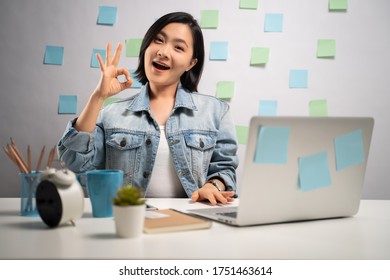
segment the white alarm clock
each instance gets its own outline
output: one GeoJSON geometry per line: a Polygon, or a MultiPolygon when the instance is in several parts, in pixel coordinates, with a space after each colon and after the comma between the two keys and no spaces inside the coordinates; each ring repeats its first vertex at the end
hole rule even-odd
{"type": "Polygon", "coordinates": [[[39,185],[37,186],[36,195],[36,203],[39,214],[44,223],[50,227],[54,227],[69,222],[73,224],[74,220],[79,218],[82,216],[84,207],[84,194],[82,188],[77,179],[75,174],[66,168],[64,168],[57,170],[53,168],[49,168],[42,172],[39,185]]]}

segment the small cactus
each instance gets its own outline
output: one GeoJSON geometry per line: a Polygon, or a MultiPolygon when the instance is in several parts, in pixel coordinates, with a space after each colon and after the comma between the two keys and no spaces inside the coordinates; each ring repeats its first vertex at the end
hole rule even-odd
{"type": "Polygon", "coordinates": [[[136,187],[131,185],[125,185],[120,188],[117,192],[117,196],[113,199],[113,204],[117,206],[129,206],[140,205],[145,204],[144,194],[142,189],[136,187]]]}

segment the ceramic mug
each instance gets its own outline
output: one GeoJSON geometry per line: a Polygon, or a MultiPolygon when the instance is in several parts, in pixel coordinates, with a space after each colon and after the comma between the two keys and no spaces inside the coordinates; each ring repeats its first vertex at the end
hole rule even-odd
{"type": "Polygon", "coordinates": [[[113,215],[112,199],[115,197],[118,190],[123,184],[123,170],[92,170],[79,175],[79,180],[85,177],[85,181],[88,195],[90,199],[92,207],[92,213],[94,217],[112,217],[113,215]]]}

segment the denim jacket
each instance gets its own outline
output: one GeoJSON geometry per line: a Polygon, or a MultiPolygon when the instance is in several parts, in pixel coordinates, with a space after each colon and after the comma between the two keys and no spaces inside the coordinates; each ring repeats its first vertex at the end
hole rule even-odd
{"type": "MultiPolygon", "coordinates": [[[[58,145],[58,153],[69,169],[75,172],[83,172],[94,169],[119,169],[124,171],[124,182],[143,188],[145,192],[149,183],[155,160],[160,136],[159,127],[151,113],[148,88],[146,84],[139,93],[127,99],[108,105],[101,110],[94,133],[80,132],[73,128],[74,120],[68,123],[66,130],[58,145]]],[[[214,177],[218,177],[225,182],[227,190],[236,190],[236,169],[238,164],[236,136],[228,104],[214,97],[200,94],[187,92],[179,83],[174,108],[165,125],[167,141],[170,149],[175,169],[181,183],[188,196],[204,185],[206,181],[214,177]]]]}

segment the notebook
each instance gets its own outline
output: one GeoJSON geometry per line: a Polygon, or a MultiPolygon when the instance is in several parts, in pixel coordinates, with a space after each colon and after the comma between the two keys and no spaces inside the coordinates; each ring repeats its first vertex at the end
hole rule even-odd
{"type": "Polygon", "coordinates": [[[202,229],[206,229],[210,227],[211,223],[207,220],[184,213],[171,209],[163,209],[159,210],[151,210],[146,212],[144,223],[144,233],[157,233],[179,231],[193,230],[202,229]]]}
{"type": "Polygon", "coordinates": [[[358,212],[374,123],[373,119],[369,117],[266,117],[256,116],[250,120],[249,131],[242,176],[238,189],[239,203],[237,207],[219,206],[202,209],[187,210],[191,213],[232,225],[244,226],[352,216],[358,212]]]}

